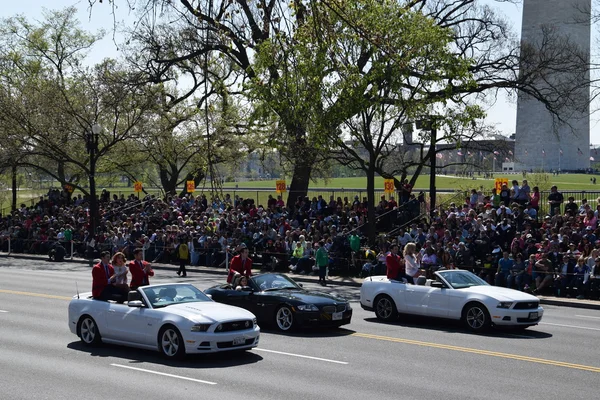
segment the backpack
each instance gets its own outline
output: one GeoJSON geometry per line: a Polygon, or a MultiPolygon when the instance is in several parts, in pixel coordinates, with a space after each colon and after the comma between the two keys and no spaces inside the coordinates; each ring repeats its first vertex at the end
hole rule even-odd
{"type": "Polygon", "coordinates": [[[178,247],[178,253],[179,259],[186,259],[188,258],[189,252],[187,244],[183,243],[181,243],[178,247]]]}

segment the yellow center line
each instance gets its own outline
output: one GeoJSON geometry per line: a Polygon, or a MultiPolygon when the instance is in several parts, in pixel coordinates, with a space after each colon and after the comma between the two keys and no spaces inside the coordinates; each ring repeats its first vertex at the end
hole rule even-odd
{"type": "Polygon", "coordinates": [[[506,353],[497,352],[472,348],[449,345],[405,339],[355,332],[352,336],[385,341],[408,344],[449,350],[475,354],[490,356],[536,363],[581,370],[592,372],[600,373],[600,367],[596,367],[551,360],[506,353]]]}
{"type": "Polygon", "coordinates": [[[0,289],[0,293],[16,295],[45,298],[51,299],[66,300],[70,300],[73,298],[71,297],[70,297],[54,295],[38,293],[26,292],[10,290],[0,289]]]}

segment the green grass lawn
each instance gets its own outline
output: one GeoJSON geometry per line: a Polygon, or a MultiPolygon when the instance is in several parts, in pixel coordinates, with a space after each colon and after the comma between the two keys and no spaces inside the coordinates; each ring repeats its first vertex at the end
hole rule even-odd
{"type": "MultiPolygon", "coordinates": [[[[552,184],[556,184],[561,191],[600,191],[600,176],[596,185],[590,182],[592,175],[580,174],[566,174],[557,176],[550,176],[552,184]]],[[[467,190],[473,188],[479,189],[482,185],[486,191],[494,187],[494,180],[479,177],[475,179],[438,175],[436,179],[436,187],[440,190],[454,190],[458,189],[467,190]]],[[[334,178],[327,180],[318,180],[310,185],[310,189],[320,188],[343,188],[350,192],[364,191],[366,187],[366,177],[353,177],[351,178],[334,178]]],[[[224,184],[224,192],[233,195],[236,187],[241,190],[250,188],[257,189],[271,189],[275,193],[275,180],[232,182],[224,184]]],[[[41,195],[46,194],[47,190],[37,190],[21,189],[18,193],[18,204],[25,203],[28,207],[41,195]]],[[[9,211],[11,196],[10,190],[0,196],[0,210],[3,214],[9,211]]],[[[246,192],[236,192],[239,196],[257,198],[259,203],[265,203],[268,193],[246,192]]],[[[417,189],[429,190],[429,174],[418,177],[415,187],[417,189]]],[[[116,187],[107,189],[113,194],[123,194],[127,196],[133,192],[133,187],[116,187]]],[[[520,183],[522,175],[509,175],[497,173],[494,178],[517,179],[520,183]]],[[[375,187],[377,191],[383,191],[383,178],[377,177],[375,187]]],[[[195,194],[211,191],[209,184],[206,188],[198,187],[195,194]]],[[[148,193],[157,194],[161,192],[157,189],[148,189],[148,193]]],[[[287,179],[285,183],[290,184],[291,179],[287,179]]],[[[104,188],[100,186],[98,193],[104,188]]],[[[530,184],[533,183],[530,177],[530,184]]],[[[74,195],[80,193],[76,191],[74,195]]]]}

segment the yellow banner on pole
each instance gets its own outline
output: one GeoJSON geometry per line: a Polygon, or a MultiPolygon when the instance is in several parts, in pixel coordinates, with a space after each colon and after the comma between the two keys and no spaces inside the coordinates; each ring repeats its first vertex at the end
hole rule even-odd
{"type": "Polygon", "coordinates": [[[189,193],[193,193],[195,190],[195,181],[191,180],[187,180],[189,181],[186,181],[186,186],[188,194],[189,193]]]}
{"type": "Polygon", "coordinates": [[[395,191],[394,179],[384,179],[384,192],[387,194],[393,194],[395,191]]]}
{"type": "Polygon", "coordinates": [[[143,185],[141,181],[137,181],[135,182],[134,183],[134,192],[138,193],[143,191],[143,185]]]}
{"type": "Polygon", "coordinates": [[[279,195],[280,194],[287,191],[286,186],[286,181],[284,180],[277,180],[276,183],[276,191],[279,195]]]}
{"type": "Polygon", "coordinates": [[[496,178],[495,181],[495,185],[496,193],[499,194],[501,190],[503,185],[506,185],[508,188],[508,179],[506,178],[496,178]]]}

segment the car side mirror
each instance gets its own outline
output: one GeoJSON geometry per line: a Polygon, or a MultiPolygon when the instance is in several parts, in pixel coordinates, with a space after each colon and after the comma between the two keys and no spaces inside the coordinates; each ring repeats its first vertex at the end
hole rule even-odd
{"type": "Polygon", "coordinates": [[[440,288],[441,289],[446,287],[444,283],[443,282],[435,281],[431,283],[431,287],[438,288],[440,288]]]}
{"type": "Polygon", "coordinates": [[[299,287],[303,288],[303,284],[302,283],[298,283],[298,285],[299,287]]]}
{"type": "Polygon", "coordinates": [[[128,304],[129,307],[141,308],[145,306],[144,305],[142,301],[138,300],[132,300],[134,301],[129,301],[128,304]]]}

